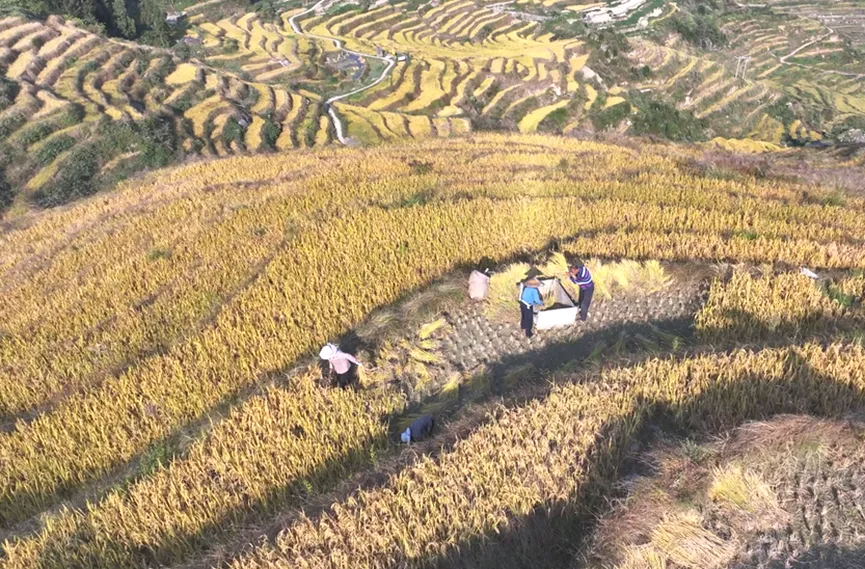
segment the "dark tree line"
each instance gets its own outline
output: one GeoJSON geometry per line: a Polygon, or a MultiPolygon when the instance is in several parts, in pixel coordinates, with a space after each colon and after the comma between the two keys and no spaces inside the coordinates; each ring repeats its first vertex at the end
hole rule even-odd
{"type": "Polygon", "coordinates": [[[89,27],[94,28],[111,36],[133,39],[141,39],[150,43],[167,45],[176,31],[165,21],[166,13],[172,9],[171,0],[0,0],[0,16],[8,14],[18,14],[39,19],[43,19],[50,15],[76,18],[89,27]]]}

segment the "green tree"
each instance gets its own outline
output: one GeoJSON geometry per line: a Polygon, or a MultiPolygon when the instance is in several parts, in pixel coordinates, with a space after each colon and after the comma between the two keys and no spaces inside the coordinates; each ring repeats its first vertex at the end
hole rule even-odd
{"type": "Polygon", "coordinates": [[[175,32],[169,24],[162,19],[159,19],[154,22],[148,31],[141,36],[141,40],[145,43],[161,47],[169,47],[173,45],[175,41],[174,36],[175,32]]]}
{"type": "Polygon", "coordinates": [[[113,0],[112,7],[115,32],[126,38],[131,39],[135,38],[137,33],[137,27],[135,22],[128,14],[125,0],[113,0]]]}

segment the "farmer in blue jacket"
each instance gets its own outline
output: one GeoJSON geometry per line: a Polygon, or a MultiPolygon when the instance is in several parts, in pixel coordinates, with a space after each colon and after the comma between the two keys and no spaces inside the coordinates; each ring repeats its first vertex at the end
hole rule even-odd
{"type": "Polygon", "coordinates": [[[592,277],[588,268],[582,265],[569,267],[569,278],[571,282],[578,286],[580,290],[578,304],[580,308],[580,317],[582,321],[586,321],[594,290],[594,285],[592,277]]]}
{"type": "Polygon", "coordinates": [[[543,307],[543,302],[539,291],[540,281],[535,278],[531,278],[524,283],[520,298],[521,320],[521,327],[525,332],[527,338],[533,337],[534,315],[534,311],[535,307],[543,307]]]}
{"type": "Polygon", "coordinates": [[[424,415],[415,420],[411,424],[401,435],[401,439],[403,443],[417,442],[431,435],[435,425],[435,422],[433,417],[429,415],[424,415]]]}

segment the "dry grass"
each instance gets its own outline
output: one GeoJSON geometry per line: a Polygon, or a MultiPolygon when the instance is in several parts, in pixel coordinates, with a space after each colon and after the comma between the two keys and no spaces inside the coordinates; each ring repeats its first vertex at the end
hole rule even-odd
{"type": "Polygon", "coordinates": [[[639,293],[653,293],[663,290],[671,284],[672,280],[658,261],[639,262],[630,260],[624,260],[608,263],[598,260],[590,260],[586,264],[592,274],[597,294],[602,298],[611,298],[616,294],[639,293]]]}
{"type": "MultiPolygon", "coordinates": [[[[402,335],[409,330],[417,329],[422,323],[455,306],[464,298],[465,286],[456,276],[436,283],[422,291],[412,294],[409,298],[395,306],[384,308],[376,311],[354,330],[363,341],[371,344],[402,335]]],[[[427,337],[446,324],[444,320],[437,319],[426,323],[419,332],[421,338],[427,337]]]]}
{"type": "Polygon", "coordinates": [[[788,552],[777,543],[807,516],[812,523],[826,524],[810,538],[843,545],[843,540],[859,535],[858,522],[845,526],[845,516],[859,517],[856,509],[841,505],[860,496],[841,481],[861,468],[863,423],[856,420],[843,421],[823,419],[800,415],[781,415],[772,420],[748,423],[712,443],[679,445],[660,439],[642,459],[654,474],[632,480],[627,486],[627,497],[599,522],[586,556],[588,568],[655,569],[667,567],[702,569],[727,567],[734,558],[745,559],[757,548],[754,543],[773,543],[772,547],[788,552]],[[708,464],[704,468],[692,462],[695,458],[708,464]],[[833,495],[836,505],[826,502],[833,495]]]}
{"type": "Polygon", "coordinates": [[[768,453],[774,453],[786,448],[803,447],[817,448],[824,445],[844,447],[854,447],[861,444],[861,434],[855,423],[801,415],[781,415],[769,421],[758,421],[747,423],[737,430],[734,437],[725,440],[722,446],[722,452],[729,456],[739,456],[747,454],[753,449],[761,449],[768,453]]]}
{"type": "Polygon", "coordinates": [[[652,542],[659,554],[663,555],[676,566],[692,569],[718,569],[727,565],[733,558],[736,552],[734,544],[726,542],[710,531],[702,527],[702,518],[698,512],[690,511],[681,514],[672,516],[659,524],[651,534],[652,542]]]}
{"type": "Polygon", "coordinates": [[[617,569],[667,569],[667,557],[661,553],[657,552],[651,544],[626,547],[623,560],[614,567],[617,569]]]}

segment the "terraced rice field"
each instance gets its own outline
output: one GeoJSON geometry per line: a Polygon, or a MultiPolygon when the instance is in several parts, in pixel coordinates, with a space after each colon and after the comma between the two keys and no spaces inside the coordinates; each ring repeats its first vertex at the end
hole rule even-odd
{"type": "MultiPolygon", "coordinates": [[[[254,12],[209,23],[196,18],[186,35],[205,49],[205,60],[181,61],[166,52],[114,43],[54,19],[42,24],[11,18],[0,23],[8,76],[24,85],[15,102],[0,117],[13,141],[19,130],[40,120],[40,140],[29,138],[21,156],[72,120],[57,120],[71,111],[84,116],[75,131],[62,134],[82,141],[93,135],[100,120],[137,121],[156,115],[174,117],[184,154],[215,156],[271,148],[309,147],[333,142],[332,124],[320,93],[334,94],[364,80],[372,71],[367,60],[348,61],[331,43],[294,34],[287,22],[294,12],[286,12],[279,23],[263,23],[254,12]],[[41,48],[30,50],[31,39],[39,38],[41,48]],[[337,82],[323,81],[336,73],[337,82]]],[[[352,140],[368,143],[403,137],[454,136],[472,131],[468,112],[476,108],[497,120],[505,120],[515,128],[532,111],[532,118],[522,128],[532,131],[548,112],[559,109],[580,84],[578,73],[587,60],[580,41],[555,41],[537,34],[537,26],[468,2],[451,2],[410,14],[388,5],[362,13],[349,12],[331,17],[313,12],[299,21],[305,31],[343,39],[348,47],[372,54],[378,47],[388,53],[407,53],[410,57],[376,88],[333,106],[352,140]]],[[[69,154],[60,151],[50,161],[12,169],[8,176],[25,189],[18,200],[25,200],[56,176],[69,154]]]]}
{"type": "MultiPolygon", "coordinates": [[[[547,136],[479,134],[367,148],[231,157],[154,172],[101,196],[30,216],[30,223],[3,227],[0,262],[3,279],[0,384],[0,569],[134,569],[142,566],[272,568],[309,564],[316,567],[454,566],[513,567],[529,555],[545,566],[571,560],[574,533],[544,531],[591,511],[640,426],[661,410],[684,429],[719,428],[790,409],[836,416],[861,407],[865,354],[854,333],[862,327],[865,203],[852,196],[840,204],[828,192],[787,180],[700,174],[691,163],[705,158],[698,148],[655,145],[628,147],[547,136]],[[597,297],[588,322],[526,338],[518,329],[515,284],[532,267],[563,279],[567,257],[586,259],[596,278],[597,297]],[[332,387],[313,364],[321,343],[338,339],[366,363],[355,390],[332,387]],[[466,267],[489,261],[506,295],[479,306],[465,297],[466,267]],[[440,422],[436,438],[405,450],[396,443],[399,431],[420,412],[435,413],[440,422]],[[826,280],[816,283],[796,270],[805,262],[826,280]]],[[[402,114],[382,112],[382,129],[398,130],[402,114]]],[[[434,117],[435,129],[454,128],[434,117]]]]}
{"type": "MultiPolygon", "coordinates": [[[[349,144],[371,144],[398,139],[459,136],[483,128],[564,134],[593,129],[592,115],[631,101],[635,89],[670,102],[709,124],[714,138],[751,139],[776,145],[809,143],[821,139],[829,128],[865,114],[864,69],[844,60],[847,28],[831,29],[815,3],[777,2],[772,4],[784,17],[730,13],[721,26],[731,45],[716,51],[697,50],[674,38],[659,42],[631,34],[630,62],[651,69],[650,79],[615,86],[588,67],[593,49],[581,40],[558,39],[521,11],[469,0],[448,0],[406,11],[405,4],[341,5],[288,10],[271,22],[252,12],[207,21],[200,13],[190,19],[185,38],[194,45],[195,56],[184,61],[171,52],[109,41],[53,18],[42,24],[9,17],[0,23],[0,47],[7,77],[21,86],[12,105],[0,112],[0,132],[17,150],[16,159],[6,166],[6,179],[20,189],[17,211],[60,177],[81,143],[99,137],[102,121],[139,123],[154,117],[169,121],[177,135],[175,155],[211,157],[239,153],[321,146],[337,142],[339,125],[349,144]],[[383,62],[357,54],[384,54],[397,62],[374,87],[328,105],[328,99],[371,83],[384,72],[383,62]],[[793,119],[779,120],[773,106],[788,97],[805,105],[793,119]],[[349,53],[322,37],[339,39],[349,53]],[[295,21],[302,31],[298,34],[288,21],[302,12],[295,21]]],[[[102,158],[97,174],[106,179],[142,154],[131,147],[102,158]]],[[[849,18],[857,3],[840,3],[826,14],[849,18]]],[[[543,2],[536,9],[562,8],[543,2]]]]}
{"type": "MultiPolygon", "coordinates": [[[[672,97],[681,109],[693,111],[698,118],[711,119],[717,130],[732,138],[749,138],[779,144],[785,140],[808,142],[820,139],[822,133],[849,119],[861,117],[865,104],[865,64],[849,56],[845,42],[852,38],[831,27],[820,14],[832,13],[835,7],[820,3],[791,2],[769,2],[775,11],[774,15],[745,12],[728,14],[720,29],[728,38],[730,45],[719,50],[699,53],[680,44],[662,45],[646,40],[635,40],[631,59],[655,69],[655,77],[640,87],[672,97]],[[799,102],[815,116],[832,117],[807,124],[802,116],[794,127],[792,119],[784,124],[772,125],[778,120],[765,113],[773,104],[784,97],[799,102]],[[736,117],[726,122],[724,117],[736,117]]],[[[839,8],[842,13],[853,8],[853,2],[839,8]]]]}
{"type": "MultiPolygon", "coordinates": [[[[319,129],[330,130],[329,120],[322,112],[319,97],[310,93],[301,95],[279,85],[243,79],[234,74],[196,61],[182,62],[165,52],[116,44],[63,23],[56,19],[40,25],[17,19],[6,19],[0,25],[4,29],[0,41],[8,50],[5,60],[9,66],[7,75],[21,82],[22,87],[14,103],[0,114],[9,141],[27,140],[19,150],[24,157],[61,136],[84,139],[95,134],[99,121],[137,121],[150,116],[174,117],[180,144],[188,153],[215,156],[260,149],[262,145],[261,132],[266,122],[282,141],[282,148],[330,143],[330,137],[319,135],[319,129]],[[38,35],[44,41],[38,49],[30,49],[25,39],[38,35]],[[69,114],[83,118],[71,131],[63,129],[74,120],[66,118],[69,114]],[[237,134],[229,139],[227,125],[237,134]],[[26,134],[36,130],[40,133],[38,137],[26,134]]],[[[19,168],[11,173],[25,189],[19,199],[36,192],[62,168],[67,155],[61,153],[48,162],[19,168]]],[[[280,50],[287,40],[261,36],[262,49],[280,50]]]]}

